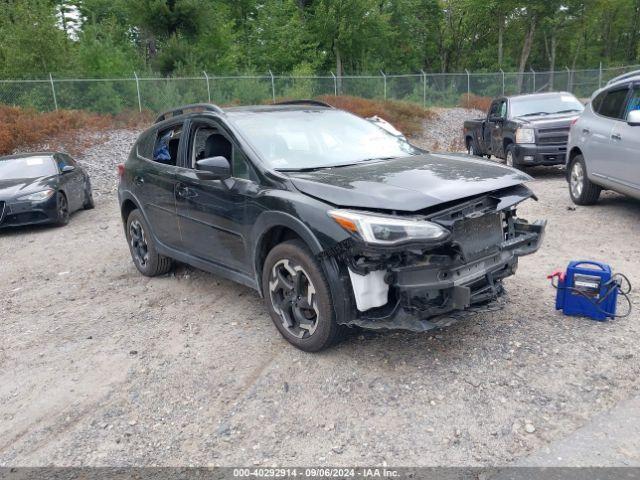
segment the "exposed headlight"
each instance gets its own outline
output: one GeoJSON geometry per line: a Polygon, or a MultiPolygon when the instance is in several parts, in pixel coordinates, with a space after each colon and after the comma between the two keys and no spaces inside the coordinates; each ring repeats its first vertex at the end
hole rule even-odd
{"type": "Polygon", "coordinates": [[[516,143],[521,144],[531,144],[535,143],[535,134],[534,129],[528,128],[518,128],[516,131],[516,143]]]}
{"type": "Polygon", "coordinates": [[[54,188],[41,191],[37,192],[17,198],[21,201],[30,201],[34,202],[43,201],[48,199],[52,197],[55,192],[54,188]]]}
{"type": "Polygon", "coordinates": [[[449,235],[449,231],[438,225],[424,220],[399,218],[400,217],[368,214],[350,210],[333,210],[327,213],[343,228],[351,233],[359,234],[365,242],[373,244],[390,245],[414,241],[441,241],[449,235]]]}

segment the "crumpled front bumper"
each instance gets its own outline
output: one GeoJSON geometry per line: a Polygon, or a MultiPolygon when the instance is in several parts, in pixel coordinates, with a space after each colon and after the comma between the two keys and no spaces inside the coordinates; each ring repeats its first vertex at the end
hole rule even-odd
{"type": "Polygon", "coordinates": [[[491,311],[501,307],[500,299],[506,293],[501,280],[515,273],[518,263],[518,257],[533,253],[538,250],[543,239],[546,225],[544,220],[532,224],[521,222],[516,227],[516,235],[511,239],[504,241],[495,253],[467,263],[435,264],[423,264],[388,269],[389,290],[393,293],[393,301],[382,308],[361,312],[347,324],[371,329],[402,329],[414,331],[425,331],[446,326],[458,320],[483,311],[491,311]]]}

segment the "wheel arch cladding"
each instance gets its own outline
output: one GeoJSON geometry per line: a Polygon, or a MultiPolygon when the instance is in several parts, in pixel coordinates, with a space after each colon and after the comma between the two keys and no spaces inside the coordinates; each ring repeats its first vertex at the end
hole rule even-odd
{"type": "Polygon", "coordinates": [[[322,249],[320,244],[313,234],[302,222],[288,214],[281,212],[265,212],[257,221],[254,226],[252,238],[256,238],[253,253],[255,275],[262,294],[262,288],[261,284],[263,264],[270,250],[278,244],[291,239],[299,239],[307,246],[313,255],[317,255],[322,249]]]}
{"type": "Polygon", "coordinates": [[[581,155],[582,155],[582,153],[579,147],[573,147],[569,153],[568,159],[570,163],[576,156],[581,155]]]}
{"type": "Polygon", "coordinates": [[[121,206],[121,213],[123,221],[126,222],[128,217],[132,211],[138,209],[138,207],[132,199],[126,198],[128,199],[124,200],[121,206]]]}

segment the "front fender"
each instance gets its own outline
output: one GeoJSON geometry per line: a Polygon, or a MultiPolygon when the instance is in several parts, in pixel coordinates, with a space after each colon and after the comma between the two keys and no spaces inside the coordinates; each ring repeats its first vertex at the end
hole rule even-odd
{"type": "MultiPolygon", "coordinates": [[[[349,299],[341,279],[338,266],[335,257],[320,255],[326,248],[339,242],[342,238],[323,239],[322,243],[312,228],[299,219],[286,212],[270,210],[263,213],[254,224],[251,237],[256,239],[252,246],[255,280],[260,287],[259,292],[262,297],[261,278],[262,266],[260,262],[261,246],[265,237],[273,227],[285,227],[293,231],[304,241],[321,265],[330,288],[334,309],[338,323],[343,323],[350,309],[349,299]]],[[[333,221],[327,215],[327,223],[333,221]]]]}

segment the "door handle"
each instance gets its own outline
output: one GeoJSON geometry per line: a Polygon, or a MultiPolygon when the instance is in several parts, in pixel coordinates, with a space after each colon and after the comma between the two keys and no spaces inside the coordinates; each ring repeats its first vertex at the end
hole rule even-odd
{"type": "Polygon", "coordinates": [[[614,133],[610,135],[613,140],[617,140],[619,141],[623,139],[619,133],[614,133]]]}
{"type": "Polygon", "coordinates": [[[140,176],[135,176],[133,180],[136,185],[140,186],[144,184],[144,178],[140,176]]]}
{"type": "Polygon", "coordinates": [[[583,128],[582,131],[583,134],[589,135],[591,133],[590,129],[587,128],[583,128]]]}

